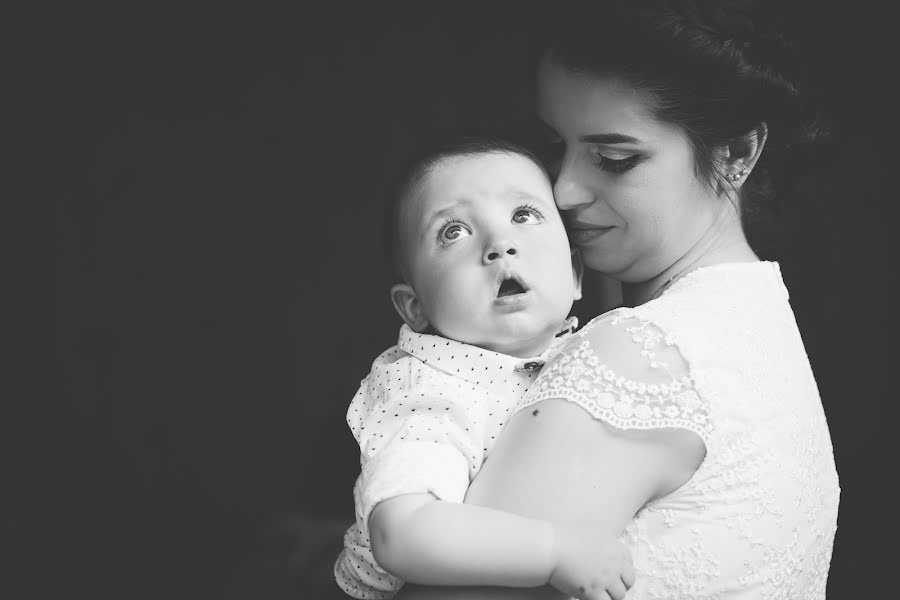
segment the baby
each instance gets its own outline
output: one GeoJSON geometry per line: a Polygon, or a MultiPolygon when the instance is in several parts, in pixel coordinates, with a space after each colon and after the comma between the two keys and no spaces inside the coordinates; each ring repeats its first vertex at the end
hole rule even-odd
{"type": "Polygon", "coordinates": [[[628,551],[614,537],[463,503],[470,480],[477,474],[507,419],[560,340],[575,326],[566,316],[580,293],[580,262],[571,251],[546,172],[531,152],[503,138],[454,138],[422,154],[407,171],[395,196],[391,220],[394,266],[400,281],[391,288],[392,303],[404,321],[397,345],[378,356],[351,404],[346,418],[361,448],[362,470],[355,487],[356,523],[345,535],[345,548],[335,564],[336,581],[347,594],[360,599],[391,598],[405,581],[430,585],[552,586],[578,599],[622,598],[635,579],[628,551]]]}

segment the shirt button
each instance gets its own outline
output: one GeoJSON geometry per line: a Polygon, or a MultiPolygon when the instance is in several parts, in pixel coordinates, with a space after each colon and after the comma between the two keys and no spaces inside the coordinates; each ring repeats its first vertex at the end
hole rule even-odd
{"type": "Polygon", "coordinates": [[[524,370],[529,371],[534,371],[540,368],[543,365],[539,362],[531,361],[530,362],[526,362],[523,366],[524,370]]]}

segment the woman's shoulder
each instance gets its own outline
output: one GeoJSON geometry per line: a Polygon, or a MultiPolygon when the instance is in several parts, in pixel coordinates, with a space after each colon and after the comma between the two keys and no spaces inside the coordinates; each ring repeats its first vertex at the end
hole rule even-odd
{"type": "Polygon", "coordinates": [[[703,332],[704,337],[719,330],[723,326],[732,326],[757,320],[764,320],[789,312],[788,293],[783,281],[779,265],[775,262],[759,261],[742,263],[724,263],[702,267],[679,279],[659,297],[637,307],[620,307],[597,316],[581,329],[580,333],[593,337],[597,332],[616,327],[632,331],[634,337],[647,330],[646,324],[651,323],[671,339],[678,337],[681,331],[691,330],[695,333],[703,332]]]}
{"type": "Polygon", "coordinates": [[[695,390],[690,367],[677,346],[664,330],[653,323],[636,317],[631,309],[618,309],[598,317],[570,338],[565,347],[547,366],[521,403],[520,408],[544,399],[559,398],[572,401],[586,409],[591,415],[620,429],[644,429],[675,428],[692,430],[706,441],[710,431],[708,407],[695,390]]]}
{"type": "MultiPolygon", "coordinates": [[[[585,402],[609,412],[605,419],[621,427],[681,426],[693,430],[705,439],[709,434],[709,400],[696,388],[695,373],[725,356],[744,356],[735,345],[744,329],[775,315],[781,302],[787,307],[786,294],[777,263],[758,262],[714,265],[696,270],[678,281],[660,297],[638,307],[621,307],[599,315],[572,336],[560,354],[529,395],[533,398],[565,393],[582,397],[585,402]]],[[[781,322],[759,328],[761,335],[773,327],[781,328],[781,322]]]]}
{"type": "Polygon", "coordinates": [[[772,303],[781,303],[787,300],[788,292],[784,284],[779,264],[771,261],[719,263],[702,267],[688,273],[676,281],[658,298],[636,308],[638,312],[682,308],[685,303],[702,305],[710,309],[716,306],[727,307],[735,304],[744,305],[756,305],[772,303]]]}

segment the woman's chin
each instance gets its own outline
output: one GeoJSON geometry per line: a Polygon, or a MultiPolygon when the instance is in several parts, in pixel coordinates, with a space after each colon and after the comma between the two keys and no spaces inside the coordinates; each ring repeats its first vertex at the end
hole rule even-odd
{"type": "Polygon", "coordinates": [[[588,246],[586,247],[579,247],[581,258],[585,268],[617,279],[627,269],[627,263],[619,256],[612,253],[588,246]]]}

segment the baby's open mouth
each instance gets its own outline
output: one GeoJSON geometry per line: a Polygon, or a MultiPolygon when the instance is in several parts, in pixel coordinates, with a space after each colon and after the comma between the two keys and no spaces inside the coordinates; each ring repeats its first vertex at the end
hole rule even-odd
{"type": "Polygon", "coordinates": [[[508,278],[504,278],[500,283],[497,295],[498,298],[520,294],[525,293],[527,290],[522,283],[512,276],[508,278]]]}

